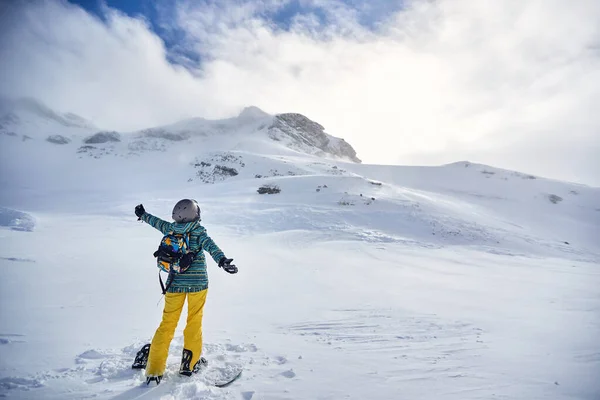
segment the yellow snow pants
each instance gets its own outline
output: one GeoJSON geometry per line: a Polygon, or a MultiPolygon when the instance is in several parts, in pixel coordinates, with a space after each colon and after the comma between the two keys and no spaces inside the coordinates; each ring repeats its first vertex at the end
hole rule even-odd
{"type": "Polygon", "coordinates": [[[152,340],[149,355],[146,371],[146,376],[151,377],[163,375],[166,368],[169,347],[174,335],[186,298],[187,296],[188,304],[188,315],[185,329],[184,330],[184,349],[189,349],[192,353],[192,359],[190,363],[191,369],[199,359],[202,351],[202,326],[203,310],[205,303],[207,294],[207,290],[202,291],[193,293],[166,293],[165,298],[165,303],[162,320],[152,340]]]}

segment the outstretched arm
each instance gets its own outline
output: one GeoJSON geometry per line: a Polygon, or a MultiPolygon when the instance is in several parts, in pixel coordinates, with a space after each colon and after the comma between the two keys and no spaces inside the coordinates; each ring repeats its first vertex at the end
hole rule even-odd
{"type": "Polygon", "coordinates": [[[204,230],[198,239],[202,249],[208,252],[216,263],[218,264],[221,259],[226,257],[221,250],[210,237],[205,230],[204,230]]]}
{"type": "Polygon", "coordinates": [[[142,220],[158,230],[165,234],[172,230],[172,224],[146,212],[141,216],[141,220],[142,220]]]}
{"type": "Polygon", "coordinates": [[[238,268],[233,264],[230,263],[234,260],[226,258],[224,254],[220,249],[208,235],[204,229],[199,237],[199,241],[201,245],[201,248],[209,253],[220,268],[223,268],[227,273],[234,274],[238,272],[238,268]]]}

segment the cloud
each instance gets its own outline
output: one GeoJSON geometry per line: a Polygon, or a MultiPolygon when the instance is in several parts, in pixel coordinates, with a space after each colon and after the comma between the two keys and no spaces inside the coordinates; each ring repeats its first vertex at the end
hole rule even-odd
{"type": "Polygon", "coordinates": [[[571,2],[548,0],[477,2],[464,0],[406,1],[401,9],[388,7],[391,2],[365,2],[264,0],[252,2],[178,1],[162,24],[181,40],[169,50],[144,20],[131,18],[108,8],[105,22],[68,3],[55,1],[33,2],[10,8],[0,41],[0,89],[4,94],[34,96],[60,111],[72,111],[94,120],[97,125],[123,130],[132,130],[194,116],[216,118],[234,115],[243,106],[254,104],[269,112],[301,112],[324,125],[329,133],[346,138],[367,163],[442,163],[465,159],[538,174],[600,185],[600,122],[592,108],[600,102],[600,3],[594,0],[571,2]],[[287,24],[279,24],[276,16],[287,12],[287,24]],[[180,59],[184,66],[169,62],[180,59]]]}

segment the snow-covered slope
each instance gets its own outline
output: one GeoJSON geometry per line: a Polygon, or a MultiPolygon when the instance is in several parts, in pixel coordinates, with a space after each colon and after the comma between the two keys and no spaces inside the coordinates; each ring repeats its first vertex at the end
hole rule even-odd
{"type": "Polygon", "coordinates": [[[65,144],[81,136],[91,133],[96,129],[92,123],[79,116],[72,113],[61,114],[54,111],[34,99],[27,98],[17,99],[0,98],[0,136],[8,136],[22,140],[41,139],[57,144],[65,144]]]}
{"type": "Polygon", "coordinates": [[[240,273],[231,277],[210,263],[211,288],[205,314],[205,353],[211,364],[205,375],[184,381],[176,376],[182,343],[180,324],[171,351],[167,380],[145,398],[208,399],[402,398],[437,399],[511,398],[598,399],[600,360],[597,346],[600,329],[600,189],[464,162],[436,167],[377,166],[356,163],[354,152],[322,132],[321,126],[293,113],[272,117],[255,108],[247,108],[238,117],[222,121],[192,120],[133,133],[91,132],[63,145],[46,142],[44,136],[23,142],[12,136],[2,137],[0,213],[2,284],[0,323],[0,394],[10,398],[133,398],[144,393],[141,374],[128,368],[137,349],[150,339],[160,319],[159,293],[152,253],[161,235],[133,217],[133,207],[142,201],[149,212],[167,218],[175,201],[184,197],[196,198],[202,206],[204,223],[212,237],[240,267],[240,273]],[[211,388],[210,382],[242,366],[243,377],[227,389],[211,388]],[[278,194],[258,194],[258,188],[278,189],[278,194]]]}

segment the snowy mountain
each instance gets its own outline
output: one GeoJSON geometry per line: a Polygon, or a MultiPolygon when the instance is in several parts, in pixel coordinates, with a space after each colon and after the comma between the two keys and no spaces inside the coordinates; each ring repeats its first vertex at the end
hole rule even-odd
{"type": "Polygon", "coordinates": [[[281,114],[272,116],[255,107],[249,107],[243,110],[238,117],[224,120],[209,120],[198,118],[182,121],[171,125],[144,129],[138,132],[120,133],[115,131],[99,130],[86,120],[72,113],[64,114],[57,113],[33,99],[23,99],[15,100],[1,99],[0,104],[0,135],[18,138],[22,140],[43,139],[52,144],[61,145],[71,144],[78,147],[76,152],[87,154],[97,158],[107,154],[122,155],[135,155],[147,151],[164,151],[174,143],[183,142],[194,144],[217,139],[222,147],[225,141],[237,146],[239,143],[257,141],[261,143],[268,137],[290,149],[302,153],[360,162],[356,155],[356,151],[345,141],[327,134],[322,126],[300,114],[281,114]]]}
{"type": "Polygon", "coordinates": [[[434,167],[363,165],[350,145],[325,133],[322,126],[298,114],[269,115],[252,106],[237,117],[218,121],[195,119],[134,132],[100,131],[81,118],[55,113],[44,107],[14,107],[3,116],[0,212],[3,278],[0,317],[0,396],[11,398],[96,398],[255,399],[360,398],[379,399],[598,398],[600,311],[600,189],[467,162],[434,167]],[[230,277],[210,262],[210,291],[205,313],[204,352],[211,365],[204,375],[183,381],[176,373],[183,343],[179,326],[172,347],[166,380],[153,392],[141,387],[142,374],[129,368],[136,351],[151,338],[162,315],[153,253],[161,235],[133,217],[133,207],[142,202],[149,212],[167,219],[174,203],[185,196],[200,201],[203,222],[214,240],[238,265],[241,273],[230,277]],[[210,383],[242,367],[243,377],[226,389],[216,389],[210,383]],[[65,140],[46,140],[48,135],[61,135],[65,140]]]}

